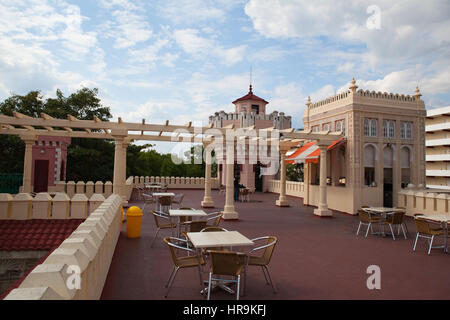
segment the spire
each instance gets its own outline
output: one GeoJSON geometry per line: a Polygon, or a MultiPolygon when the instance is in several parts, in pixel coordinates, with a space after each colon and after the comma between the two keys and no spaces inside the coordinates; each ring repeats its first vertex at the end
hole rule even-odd
{"type": "Polygon", "coordinates": [[[351,83],[351,86],[348,88],[354,93],[355,93],[357,88],[359,87],[356,85],[356,82],[353,76],[351,83]]]}
{"type": "Polygon", "coordinates": [[[307,101],[305,105],[309,108],[311,104],[311,100],[310,96],[308,96],[307,101]]]}
{"type": "Polygon", "coordinates": [[[250,66],[250,82],[249,89],[249,93],[252,93],[252,66],[250,66]]]}
{"type": "Polygon", "coordinates": [[[415,93],[413,96],[414,96],[416,100],[419,100],[421,96],[422,96],[418,87],[419,86],[416,86],[415,93]]]}
{"type": "Polygon", "coordinates": [[[249,89],[249,93],[252,93],[252,86],[250,83],[249,89]]]}

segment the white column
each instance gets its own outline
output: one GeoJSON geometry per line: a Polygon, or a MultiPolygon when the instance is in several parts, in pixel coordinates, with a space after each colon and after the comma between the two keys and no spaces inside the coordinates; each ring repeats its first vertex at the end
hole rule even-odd
{"type": "Polygon", "coordinates": [[[287,150],[280,150],[280,159],[281,157],[280,164],[280,195],[278,200],[276,200],[276,205],[281,207],[285,207],[289,206],[289,202],[286,197],[286,168],[285,157],[287,150]]]}
{"type": "Polygon", "coordinates": [[[327,198],[327,186],[326,182],[327,174],[327,152],[328,146],[319,144],[320,154],[320,186],[319,203],[318,208],[314,210],[314,214],[320,216],[332,216],[332,212],[328,209],[327,198]]]}
{"type": "Polygon", "coordinates": [[[21,137],[22,139],[25,143],[24,164],[23,177],[23,188],[22,192],[27,193],[28,193],[32,192],[32,188],[31,184],[32,178],[32,149],[34,144],[36,140],[35,136],[31,137],[27,136],[25,137],[21,137]]]}
{"type": "Polygon", "coordinates": [[[232,145],[226,145],[227,150],[226,159],[225,164],[226,162],[226,189],[225,204],[223,214],[223,219],[227,220],[228,219],[238,219],[239,217],[238,213],[235,211],[234,200],[234,143],[228,143],[232,145]]]}
{"type": "Polygon", "coordinates": [[[211,195],[211,150],[205,147],[206,158],[205,161],[206,162],[205,167],[205,179],[204,198],[202,202],[201,201],[201,206],[205,208],[214,208],[214,202],[211,195]]]}
{"type": "Polygon", "coordinates": [[[113,193],[118,194],[122,196],[125,183],[125,174],[123,168],[124,163],[123,162],[123,154],[124,136],[115,137],[115,149],[114,164],[113,187],[113,193]]]}
{"type": "Polygon", "coordinates": [[[121,177],[123,178],[123,182],[121,190],[122,202],[123,205],[128,204],[126,192],[127,192],[126,183],[127,175],[126,177],[127,155],[127,148],[130,143],[130,140],[126,137],[123,141],[122,146],[121,163],[122,161],[121,168],[121,177]]]}

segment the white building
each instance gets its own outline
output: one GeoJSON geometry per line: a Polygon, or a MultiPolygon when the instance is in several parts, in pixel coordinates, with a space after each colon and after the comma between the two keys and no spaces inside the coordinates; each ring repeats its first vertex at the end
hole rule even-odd
{"type": "Polygon", "coordinates": [[[450,106],[440,108],[427,110],[427,114],[425,126],[426,138],[426,183],[428,188],[446,189],[450,191],[450,106]]]}

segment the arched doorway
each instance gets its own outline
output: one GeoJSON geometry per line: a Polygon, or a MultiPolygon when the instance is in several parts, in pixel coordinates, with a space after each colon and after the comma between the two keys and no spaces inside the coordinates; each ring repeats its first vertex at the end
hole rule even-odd
{"type": "Polygon", "coordinates": [[[383,150],[383,207],[393,207],[393,148],[390,146],[386,146],[383,150]]]}
{"type": "Polygon", "coordinates": [[[255,191],[258,192],[262,192],[263,190],[263,175],[261,175],[261,164],[258,162],[255,166],[255,191]]]}

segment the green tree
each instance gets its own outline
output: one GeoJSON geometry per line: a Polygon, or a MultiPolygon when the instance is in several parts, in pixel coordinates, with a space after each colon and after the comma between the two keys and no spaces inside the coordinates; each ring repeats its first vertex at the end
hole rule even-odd
{"type": "Polygon", "coordinates": [[[286,177],[288,181],[303,181],[304,177],[304,171],[303,173],[304,165],[305,164],[296,163],[298,164],[287,164],[286,167],[286,177]]]}

